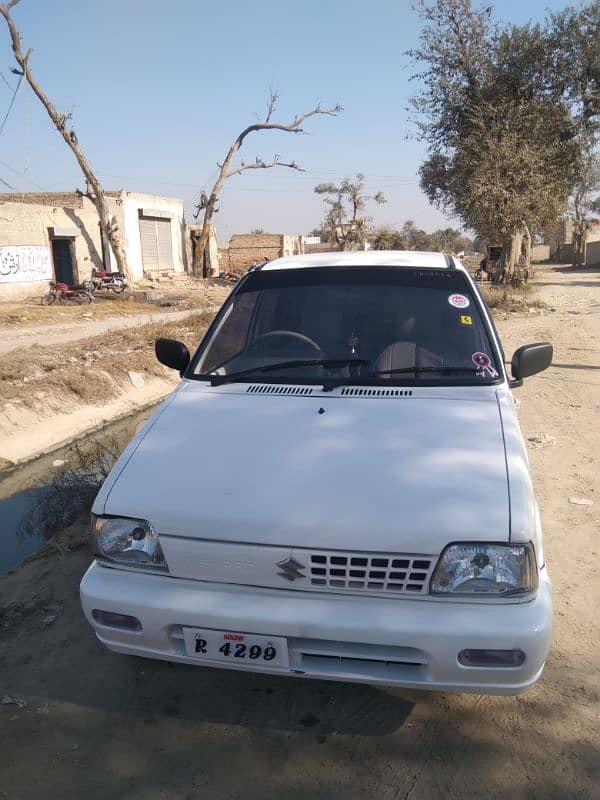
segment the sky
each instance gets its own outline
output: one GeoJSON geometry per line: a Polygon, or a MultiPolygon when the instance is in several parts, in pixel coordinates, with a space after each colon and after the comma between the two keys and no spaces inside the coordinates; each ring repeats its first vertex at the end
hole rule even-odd
{"type": "MultiPolygon", "coordinates": [[[[321,223],[323,199],[314,193],[314,185],[363,172],[370,195],[381,189],[388,203],[371,209],[375,224],[399,227],[409,218],[426,230],[459,224],[431,206],[419,188],[417,173],[425,154],[406,107],[416,87],[405,51],[416,45],[420,24],[411,0],[343,1],[317,0],[226,0],[220,4],[196,0],[23,0],[12,12],[23,37],[23,49],[33,48],[29,66],[60,111],[72,114],[73,125],[91,163],[106,188],[183,197],[189,222],[200,191],[210,189],[229,145],[243,128],[263,115],[270,86],[281,94],[275,119],[286,122],[319,103],[324,107],[341,104],[345,111],[337,117],[315,117],[306,123],[306,135],[266,132],[250,135],[244,146],[245,158],[295,160],[306,172],[277,168],[238,175],[227,182],[215,221],[220,241],[258,227],[270,232],[306,234],[321,223]]],[[[85,184],[72,154],[31,92],[23,83],[0,138],[0,179],[21,191],[68,191],[85,184]]],[[[494,5],[496,17],[518,23],[545,17],[545,10],[565,7],[567,0],[498,0],[494,5]]],[[[16,80],[9,70],[14,63],[4,20],[0,18],[0,124],[6,113],[16,80]]]]}

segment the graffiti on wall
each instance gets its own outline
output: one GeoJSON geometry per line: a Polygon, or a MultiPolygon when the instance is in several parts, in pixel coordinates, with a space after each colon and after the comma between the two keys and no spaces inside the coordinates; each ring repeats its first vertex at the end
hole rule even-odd
{"type": "Polygon", "coordinates": [[[21,245],[0,246],[0,283],[12,283],[31,282],[51,279],[53,275],[49,250],[49,246],[21,245]]]}

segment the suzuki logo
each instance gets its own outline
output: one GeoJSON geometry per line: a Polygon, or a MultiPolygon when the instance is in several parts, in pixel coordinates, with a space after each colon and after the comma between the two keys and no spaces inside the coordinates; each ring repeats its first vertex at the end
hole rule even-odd
{"type": "Polygon", "coordinates": [[[289,558],[277,563],[277,567],[279,567],[281,571],[277,572],[278,576],[282,577],[291,582],[295,581],[298,578],[304,578],[305,576],[302,570],[304,570],[305,566],[293,558],[289,558]]]}

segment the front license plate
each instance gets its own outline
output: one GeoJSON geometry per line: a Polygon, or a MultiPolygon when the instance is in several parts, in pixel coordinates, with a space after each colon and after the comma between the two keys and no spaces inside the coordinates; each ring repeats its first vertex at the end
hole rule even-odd
{"type": "Polygon", "coordinates": [[[186,651],[187,655],[204,661],[220,661],[250,668],[257,667],[289,667],[289,662],[286,638],[207,629],[183,628],[186,651]]]}

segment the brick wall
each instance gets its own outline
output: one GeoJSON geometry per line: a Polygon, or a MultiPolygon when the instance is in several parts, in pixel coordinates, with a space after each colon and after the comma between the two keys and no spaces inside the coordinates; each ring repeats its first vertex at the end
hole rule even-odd
{"type": "MultiPolygon", "coordinates": [[[[83,196],[77,192],[42,192],[36,193],[32,192],[22,193],[16,192],[14,193],[0,193],[0,203],[5,202],[56,207],[83,208],[83,196]]],[[[115,198],[120,196],[120,191],[105,191],[105,197],[115,198]]]]}
{"type": "Polygon", "coordinates": [[[283,236],[279,234],[246,234],[232,236],[229,242],[229,247],[220,249],[221,269],[227,272],[244,272],[254,264],[265,259],[271,260],[278,258],[282,255],[283,241],[283,236]]]}
{"type": "Polygon", "coordinates": [[[38,205],[56,207],[82,208],[83,204],[83,200],[82,196],[74,192],[42,192],[38,193],[4,193],[0,194],[0,203],[5,202],[18,203],[30,205],[38,205]]]}

